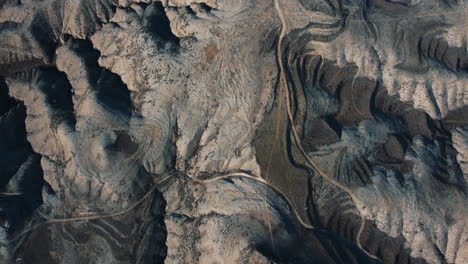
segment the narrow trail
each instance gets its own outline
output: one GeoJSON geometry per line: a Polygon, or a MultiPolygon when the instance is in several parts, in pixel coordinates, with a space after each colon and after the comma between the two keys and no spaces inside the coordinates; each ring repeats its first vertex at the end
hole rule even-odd
{"type": "Polygon", "coordinates": [[[89,215],[81,216],[66,218],[48,218],[43,215],[40,216],[46,219],[46,221],[37,224],[24,230],[24,231],[20,233],[6,243],[0,242],[0,247],[7,247],[11,245],[29,233],[35,230],[40,227],[51,224],[61,223],[65,223],[81,221],[95,220],[98,219],[111,218],[123,215],[133,210],[138,206],[148,199],[151,195],[156,190],[159,185],[163,183],[175,174],[171,173],[165,177],[161,180],[153,185],[151,189],[140,199],[136,202],[127,208],[118,212],[102,215],[89,215]]]}
{"type": "Polygon", "coordinates": [[[14,192],[0,192],[0,196],[10,197],[19,196],[23,194],[24,193],[14,192]]]}
{"type": "MultiPolygon", "coordinates": [[[[291,124],[291,128],[296,145],[310,166],[310,168],[315,170],[322,177],[329,182],[345,192],[349,195],[356,206],[358,200],[351,190],[330,177],[308,156],[301,143],[299,135],[295,126],[291,106],[291,99],[288,82],[285,71],[285,67],[282,60],[282,52],[281,48],[283,41],[287,34],[286,21],[284,17],[283,11],[280,7],[279,0],[275,0],[275,7],[282,24],[282,28],[277,47],[277,52],[278,62],[280,69],[280,89],[283,89],[286,99],[286,106],[288,119],[291,124]]],[[[5,247],[9,246],[30,232],[44,225],[59,223],[66,223],[80,221],[86,221],[107,218],[111,218],[123,215],[130,212],[149,198],[159,185],[163,183],[175,174],[171,173],[158,182],[154,184],[152,188],[139,200],[127,208],[121,211],[104,215],[91,215],[67,218],[46,218],[46,221],[37,224],[25,230],[6,243],[0,242],[0,246],[5,247]]],[[[205,180],[201,180],[188,176],[193,181],[200,184],[208,184],[219,180],[231,178],[247,178],[265,185],[272,189],[276,193],[282,197],[300,224],[305,228],[311,230],[315,230],[319,228],[308,224],[303,220],[291,201],[282,191],[262,178],[241,172],[235,172],[205,180]]],[[[360,241],[360,237],[365,225],[365,219],[358,209],[361,219],[361,224],[358,232],[356,236],[356,242],[358,247],[362,250],[370,257],[378,260],[378,258],[365,250],[362,246],[360,241]]],[[[7,193],[0,193],[0,195],[20,195],[15,193],[11,194],[7,193]]],[[[79,107],[83,98],[76,104],[79,107]]],[[[87,89],[84,96],[87,96],[87,89]]]]}
{"type": "MultiPolygon", "coordinates": [[[[280,69],[280,89],[284,89],[284,92],[286,96],[287,113],[289,121],[291,124],[291,128],[296,145],[304,157],[311,167],[313,169],[322,177],[330,183],[347,193],[352,200],[355,205],[358,205],[358,200],[352,191],[352,190],[338,182],[334,179],[327,175],[318,165],[306,152],[303,147],[297,130],[295,126],[294,120],[291,108],[291,99],[287,77],[285,71],[285,67],[282,60],[283,53],[281,48],[283,41],[287,34],[286,21],[283,12],[282,8],[280,7],[279,0],[275,0],[275,8],[277,12],[282,24],[282,28],[277,47],[277,54],[278,62],[280,69]]],[[[371,254],[364,249],[361,244],[360,239],[362,233],[365,225],[365,218],[363,214],[358,210],[359,214],[361,218],[361,223],[358,232],[356,236],[356,242],[357,246],[367,254],[371,258],[379,260],[377,257],[371,254]]]]}
{"type": "Polygon", "coordinates": [[[224,179],[233,178],[247,178],[265,185],[272,189],[276,193],[282,197],[286,202],[289,208],[300,223],[304,227],[307,229],[318,229],[318,228],[308,224],[303,220],[291,201],[282,191],[275,186],[269,183],[264,179],[260,177],[251,175],[247,173],[239,172],[231,173],[206,180],[201,180],[190,177],[191,180],[197,183],[204,184],[213,182],[224,179]]]}
{"type": "MultiPolygon", "coordinates": [[[[152,188],[139,200],[129,207],[121,211],[114,213],[103,215],[91,215],[66,218],[48,218],[41,216],[48,220],[28,228],[16,236],[7,243],[0,242],[0,246],[7,247],[27,234],[42,226],[57,223],[65,223],[81,221],[97,220],[98,219],[111,218],[123,215],[131,211],[148,199],[157,188],[159,186],[175,174],[171,173],[161,180],[154,184],[152,188]]],[[[316,229],[316,227],[307,224],[300,216],[297,210],[293,205],[289,198],[280,190],[276,187],[270,184],[260,177],[241,172],[235,172],[205,180],[201,180],[188,176],[189,179],[198,184],[208,184],[219,180],[231,178],[247,178],[265,185],[271,188],[276,193],[282,197],[296,218],[305,229],[316,229]]]]}

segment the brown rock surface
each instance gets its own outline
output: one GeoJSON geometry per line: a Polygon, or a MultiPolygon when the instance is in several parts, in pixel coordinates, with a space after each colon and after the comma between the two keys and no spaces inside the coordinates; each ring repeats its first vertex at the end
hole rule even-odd
{"type": "Polygon", "coordinates": [[[466,16],[468,5],[466,0],[87,0],[75,1],[51,0],[0,0],[0,263],[54,263],[59,264],[110,263],[468,263],[468,61],[466,16]]]}

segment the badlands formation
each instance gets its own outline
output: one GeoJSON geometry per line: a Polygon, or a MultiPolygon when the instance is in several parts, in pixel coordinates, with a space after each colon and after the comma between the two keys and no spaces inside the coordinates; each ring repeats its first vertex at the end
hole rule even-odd
{"type": "Polygon", "coordinates": [[[41,0],[0,0],[0,263],[26,264],[269,263],[468,263],[468,0],[41,0]]]}

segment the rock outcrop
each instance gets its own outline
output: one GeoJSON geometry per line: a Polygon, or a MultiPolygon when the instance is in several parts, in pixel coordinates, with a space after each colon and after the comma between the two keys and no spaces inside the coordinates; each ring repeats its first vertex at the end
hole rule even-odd
{"type": "Polygon", "coordinates": [[[72,1],[56,0],[0,0],[0,263],[8,263],[428,263],[468,263],[468,61],[466,16],[468,4],[466,0],[91,0],[72,1]]]}

